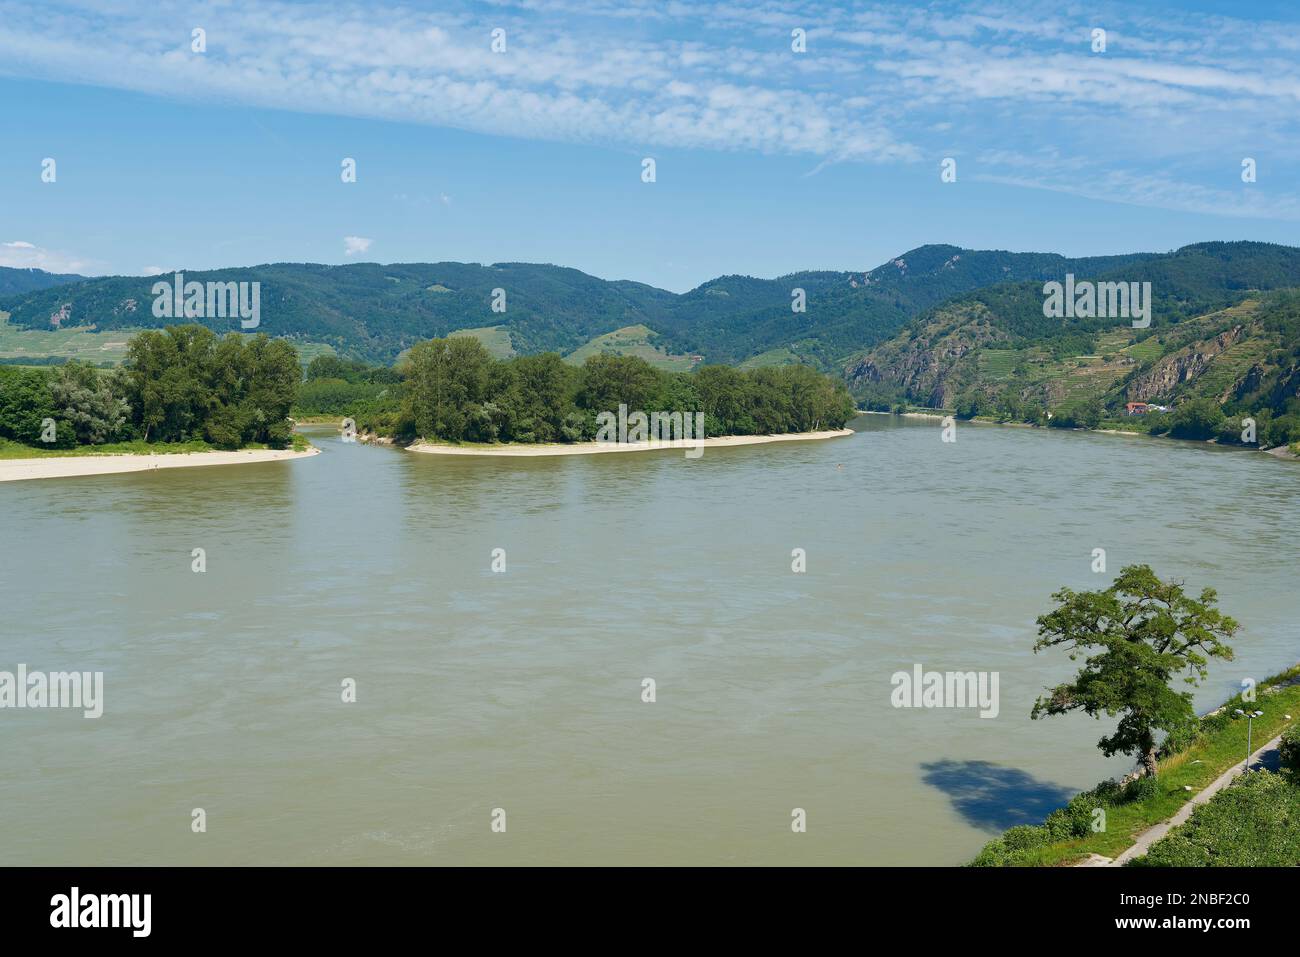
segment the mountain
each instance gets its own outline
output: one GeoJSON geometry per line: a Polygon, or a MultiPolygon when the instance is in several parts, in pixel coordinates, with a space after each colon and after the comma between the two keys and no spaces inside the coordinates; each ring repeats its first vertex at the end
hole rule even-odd
{"type": "Polygon", "coordinates": [[[87,278],[76,274],[56,274],[33,268],[0,267],[0,297],[23,294],[75,282],[83,281],[87,278]]]}
{"type": "MultiPolygon", "coordinates": [[[[390,360],[414,343],[460,329],[506,325],[515,352],[572,351],[595,336],[648,319],[645,307],[673,294],[636,283],[603,281],[576,270],[547,265],[503,263],[488,266],[458,263],[378,265],[365,263],[340,266],[285,263],[184,273],[186,282],[260,282],[261,330],[269,334],[326,343],[339,352],[373,360],[390,360]],[[504,312],[492,311],[494,289],[505,289],[504,312]]],[[[41,329],[95,326],[99,330],[161,326],[177,320],[153,317],[154,283],[172,281],[171,274],[159,277],[107,277],[0,300],[14,326],[41,329]]],[[[197,320],[221,332],[239,328],[236,320],[211,318],[197,320]]]]}
{"type": "Polygon", "coordinates": [[[1066,273],[1114,268],[1144,259],[1148,254],[1072,259],[1054,254],[974,251],[948,245],[927,245],[907,252],[865,273],[799,272],[770,281],[732,275],[713,280],[671,301],[657,327],[673,351],[704,354],[710,361],[738,363],[767,352],[785,350],[800,360],[827,367],[839,366],[853,353],[890,337],[916,315],[958,294],[1000,282],[1062,278],[1066,273]],[[804,288],[808,305],[803,313],[792,312],[792,289],[804,288]]]}
{"type": "Polygon", "coordinates": [[[1290,355],[1300,344],[1300,323],[1285,321],[1291,298],[1275,291],[1300,288],[1300,248],[1245,242],[1196,244],[1168,254],[1138,258],[1113,269],[1104,264],[1093,273],[1080,266],[1074,271],[1078,280],[1151,283],[1151,327],[1136,330],[1129,319],[1101,318],[1071,319],[1044,316],[1044,290],[1040,283],[1001,284],[958,296],[917,317],[906,328],[847,364],[845,374],[854,394],[873,405],[903,400],[931,407],[951,408],[963,402],[990,407],[1007,398],[1051,409],[1080,400],[1095,400],[1115,410],[1127,401],[1173,402],[1188,396],[1212,397],[1221,402],[1255,396],[1270,382],[1272,404],[1280,406],[1295,388],[1290,355]]]}
{"type": "MultiPolygon", "coordinates": [[[[936,244],[914,250],[866,272],[802,272],[771,280],[740,276],[720,276],[681,296],[634,281],[603,281],[574,269],[542,264],[352,264],[337,266],[286,263],[185,273],[187,282],[261,282],[261,329],[272,334],[330,344],[338,353],[387,362],[417,341],[464,329],[491,330],[515,353],[574,352],[596,338],[632,326],[646,326],[666,354],[703,355],[710,362],[801,361],[836,369],[853,353],[888,338],[918,313],[951,296],[995,282],[1056,277],[1067,272],[1141,260],[1141,255],[1072,260],[1052,254],[971,251],[936,244]],[[804,289],[806,312],[791,311],[793,290],[804,289]],[[505,289],[505,312],[492,311],[493,290],[505,289]]],[[[51,288],[19,289],[0,300],[15,327],[40,330],[92,327],[101,331],[162,325],[176,320],[152,316],[153,285],[166,277],[102,277],[51,288]]],[[[220,331],[236,327],[230,320],[200,320],[220,331]]]]}
{"type": "MultiPolygon", "coordinates": [[[[187,281],[261,283],[261,331],[328,346],[353,358],[387,362],[418,341],[455,332],[478,336],[503,355],[557,351],[567,356],[607,350],[638,351],[670,363],[723,362],[750,366],[798,361],[844,372],[862,397],[878,393],[949,401],[979,377],[958,360],[975,347],[1016,351],[1033,345],[1055,356],[1087,354],[1112,323],[1044,319],[1041,283],[1068,275],[1152,282],[1159,328],[1233,304],[1252,291],[1300,284],[1295,248],[1256,243],[1210,243],[1171,252],[1073,258],[1047,253],[968,250],[948,245],[923,245],[868,271],[804,271],[773,279],[723,275],[681,295],[632,281],[606,281],[563,266],[524,263],[306,264],[284,263],[186,273],[187,281]],[[493,308],[495,290],[504,290],[504,312],[493,308]],[[802,312],[791,309],[800,288],[807,306],[802,312]]],[[[152,287],[170,276],[88,278],[0,296],[14,330],[89,329],[104,331],[166,325],[177,320],[154,317],[152,287]]],[[[235,319],[201,319],[219,332],[239,328],[235,319]]]]}

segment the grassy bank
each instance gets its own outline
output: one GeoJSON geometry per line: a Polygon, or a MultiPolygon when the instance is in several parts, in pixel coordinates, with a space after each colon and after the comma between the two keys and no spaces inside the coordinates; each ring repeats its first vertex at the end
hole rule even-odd
{"type": "MultiPolygon", "coordinates": [[[[1232,710],[1247,707],[1237,695],[1212,715],[1201,718],[1197,732],[1183,747],[1169,750],[1158,763],[1159,773],[1154,781],[1142,779],[1123,787],[1113,780],[1074,797],[1067,806],[1050,814],[1043,825],[1014,827],[988,843],[972,863],[976,866],[1049,866],[1071,864],[1094,853],[1112,859],[1132,845],[1140,832],[1173,816],[1186,802],[1234,764],[1244,761],[1247,743],[1247,721],[1232,718],[1232,710]],[[1105,830],[1098,833],[1091,831],[1095,808],[1105,808],[1105,830]]],[[[1264,717],[1254,720],[1253,747],[1259,747],[1286,728],[1300,712],[1300,665],[1260,683],[1252,708],[1264,711],[1264,717]]]]}
{"type": "Polygon", "coordinates": [[[1248,775],[1241,775],[1192,814],[1191,818],[1152,846],[1147,854],[1129,861],[1128,867],[1294,867],[1300,857],[1300,783],[1293,768],[1284,767],[1280,774],[1257,769],[1248,775]]]}

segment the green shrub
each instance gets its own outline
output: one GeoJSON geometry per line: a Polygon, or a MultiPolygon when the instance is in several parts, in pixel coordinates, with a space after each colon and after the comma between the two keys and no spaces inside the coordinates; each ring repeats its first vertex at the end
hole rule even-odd
{"type": "Polygon", "coordinates": [[[1054,413],[1050,423],[1051,427],[1066,428],[1095,429],[1099,427],[1105,413],[1104,408],[1098,400],[1093,399],[1069,404],[1059,409],[1054,413]]]}
{"type": "Polygon", "coordinates": [[[1013,866],[1024,852],[1031,851],[1048,843],[1054,839],[1048,828],[1042,826],[1018,825],[1007,830],[1001,837],[989,842],[969,866],[976,867],[994,867],[1013,866]]]}
{"type": "Polygon", "coordinates": [[[1091,831],[1094,809],[1107,803],[1094,792],[1085,792],[1075,796],[1066,807],[1055,810],[1046,818],[1045,826],[1055,841],[1067,840],[1085,836],[1091,831]]]}
{"type": "Polygon", "coordinates": [[[295,412],[304,415],[346,415],[352,413],[364,403],[374,400],[382,395],[390,386],[365,382],[352,382],[339,378],[316,378],[299,384],[293,408],[295,412]]]}
{"type": "Polygon", "coordinates": [[[1175,438],[1195,440],[1203,440],[1215,437],[1224,418],[1223,414],[1217,402],[1208,398],[1199,398],[1182,402],[1175,409],[1171,415],[1169,423],[1169,435],[1175,438]]]}
{"type": "Polygon", "coordinates": [[[1128,803],[1145,801],[1159,794],[1159,785],[1157,779],[1149,776],[1142,776],[1129,782],[1124,787],[1121,800],[1115,803],[1128,803]]]}
{"type": "MultiPolygon", "coordinates": [[[[1231,722],[1229,710],[1226,706],[1215,714],[1203,717],[1200,721],[1200,727],[1202,734],[1213,735],[1221,733],[1226,730],[1231,722]]],[[[1234,698],[1234,702],[1240,699],[1234,698]]]]}
{"type": "Polygon", "coordinates": [[[955,417],[960,420],[968,420],[980,415],[990,414],[993,410],[993,406],[987,397],[979,393],[967,393],[957,398],[954,404],[955,408],[955,417]]]}
{"type": "Polygon", "coordinates": [[[1300,722],[1291,726],[1283,733],[1279,746],[1280,757],[1283,766],[1296,773],[1300,773],[1300,722]]]}
{"type": "Polygon", "coordinates": [[[1300,416],[1292,413],[1273,419],[1266,429],[1260,431],[1260,437],[1263,443],[1270,446],[1288,445],[1300,439],[1300,416]]]}
{"type": "Polygon", "coordinates": [[[1184,725],[1169,732],[1158,751],[1159,757],[1163,758],[1185,751],[1200,738],[1208,729],[1204,720],[1194,719],[1184,725]]]}

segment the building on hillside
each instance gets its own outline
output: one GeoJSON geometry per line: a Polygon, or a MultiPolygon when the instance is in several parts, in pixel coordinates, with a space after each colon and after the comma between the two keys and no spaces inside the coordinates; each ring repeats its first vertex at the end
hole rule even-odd
{"type": "Polygon", "coordinates": [[[1150,404],[1143,402],[1128,402],[1126,405],[1126,414],[1130,416],[1146,414],[1151,408],[1150,404]]]}

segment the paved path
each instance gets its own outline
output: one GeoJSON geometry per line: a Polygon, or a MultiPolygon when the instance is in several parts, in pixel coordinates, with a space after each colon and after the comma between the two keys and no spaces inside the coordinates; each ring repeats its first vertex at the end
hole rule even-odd
{"type": "MultiPolygon", "coordinates": [[[[1133,845],[1109,863],[1103,858],[1089,861],[1085,866],[1121,866],[1133,858],[1145,855],[1153,844],[1168,834],[1170,830],[1186,821],[1197,807],[1205,803],[1226,786],[1242,771],[1242,765],[1234,765],[1192,798],[1170,819],[1143,832],[1133,845]]],[[[1251,755],[1249,764],[1253,766],[1259,765],[1275,770],[1279,763],[1277,751],[1281,735],[1280,734],[1251,755]]]]}

